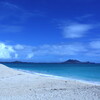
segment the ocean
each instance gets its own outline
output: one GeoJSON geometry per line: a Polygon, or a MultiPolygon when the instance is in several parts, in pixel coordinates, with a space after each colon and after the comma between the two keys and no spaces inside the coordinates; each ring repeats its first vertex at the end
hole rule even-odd
{"type": "Polygon", "coordinates": [[[5,65],[9,66],[7,67],[13,68],[19,70],[25,71],[33,74],[36,73],[47,75],[52,75],[65,78],[74,79],[85,81],[94,82],[100,83],[100,64],[31,64],[17,63],[19,64],[15,63],[17,64],[13,63],[5,63],[5,65]]]}

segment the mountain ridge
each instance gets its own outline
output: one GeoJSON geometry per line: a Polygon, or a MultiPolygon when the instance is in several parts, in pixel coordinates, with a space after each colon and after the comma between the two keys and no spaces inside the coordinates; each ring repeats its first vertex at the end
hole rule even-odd
{"type": "Polygon", "coordinates": [[[42,63],[47,64],[45,63],[49,63],[53,64],[51,63],[62,64],[97,64],[94,62],[90,62],[88,61],[84,62],[74,59],[69,59],[63,62],[29,62],[17,61],[5,62],[0,62],[1,63],[17,63],[15,64],[22,63],[28,63],[26,64],[31,63],[36,63],[37,64],[42,63]]]}

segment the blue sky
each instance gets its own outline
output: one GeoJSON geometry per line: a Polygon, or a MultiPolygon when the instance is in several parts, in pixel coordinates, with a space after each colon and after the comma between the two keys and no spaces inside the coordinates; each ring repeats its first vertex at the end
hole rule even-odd
{"type": "Polygon", "coordinates": [[[59,62],[64,61],[68,59],[77,59],[83,61],[89,61],[100,62],[100,9],[100,1],[98,0],[46,0],[0,0],[0,60],[6,61],[17,60],[25,61],[42,62],[59,62]]]}

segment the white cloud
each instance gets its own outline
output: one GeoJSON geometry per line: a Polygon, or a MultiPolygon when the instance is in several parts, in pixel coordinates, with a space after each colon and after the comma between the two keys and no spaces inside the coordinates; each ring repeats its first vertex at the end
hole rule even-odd
{"type": "Polygon", "coordinates": [[[16,45],[7,45],[4,43],[0,43],[0,59],[23,59],[32,58],[34,55],[33,51],[34,47],[21,45],[20,44],[16,45]]]}
{"type": "Polygon", "coordinates": [[[13,58],[17,59],[18,58],[18,54],[15,53],[15,57],[13,58]]]}
{"type": "Polygon", "coordinates": [[[27,55],[27,59],[31,59],[34,55],[34,53],[30,53],[27,55]]]}
{"type": "Polygon", "coordinates": [[[92,57],[97,56],[95,57],[100,57],[100,50],[96,50],[98,49],[94,50],[91,50],[86,53],[87,56],[91,56],[92,57]]]}
{"type": "Polygon", "coordinates": [[[31,59],[38,56],[39,58],[39,56],[54,55],[61,55],[59,56],[67,55],[65,56],[70,55],[76,55],[82,52],[86,52],[86,51],[85,47],[79,44],[75,44],[59,45],[44,45],[36,47],[32,46],[26,46],[18,44],[19,45],[7,45],[3,43],[0,43],[0,58],[3,59],[31,59]]]}
{"type": "Polygon", "coordinates": [[[95,56],[96,57],[100,57],[100,40],[97,39],[97,40],[89,42],[87,45],[88,46],[88,50],[85,55],[93,57],[95,56]]]}
{"type": "Polygon", "coordinates": [[[100,41],[94,41],[90,42],[90,44],[91,48],[98,49],[100,49],[100,41]]]}
{"type": "Polygon", "coordinates": [[[34,46],[20,45],[21,44],[15,45],[8,45],[4,43],[0,43],[0,59],[12,59],[15,60],[13,59],[17,60],[15,59],[19,60],[21,59],[24,60],[33,59],[42,57],[57,56],[64,57],[62,56],[71,57],[69,56],[73,57],[74,55],[74,57],[82,55],[86,57],[89,56],[98,56],[99,58],[100,54],[100,41],[97,41],[89,43],[90,47],[87,45],[89,44],[85,45],[78,43],[65,44],[53,45],[43,45],[35,47],[34,46]]]}
{"type": "Polygon", "coordinates": [[[7,45],[3,44],[5,43],[0,43],[0,58],[4,59],[8,59],[13,58],[13,53],[14,55],[15,51],[11,46],[7,45]]]}
{"type": "Polygon", "coordinates": [[[88,24],[74,23],[67,25],[63,27],[63,33],[65,38],[80,38],[84,36],[91,28],[92,30],[92,26],[88,24]]]}
{"type": "Polygon", "coordinates": [[[18,44],[13,47],[18,50],[24,49],[24,46],[19,44],[18,44]]]}
{"type": "Polygon", "coordinates": [[[79,44],[69,44],[65,45],[46,45],[40,46],[36,52],[34,53],[37,55],[76,55],[81,52],[85,52],[86,51],[85,47],[79,44]]]}

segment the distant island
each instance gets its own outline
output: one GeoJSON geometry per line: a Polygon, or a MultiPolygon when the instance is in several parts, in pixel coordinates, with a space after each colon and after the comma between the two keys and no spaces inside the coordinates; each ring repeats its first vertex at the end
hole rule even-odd
{"type": "Polygon", "coordinates": [[[68,60],[62,63],[69,64],[96,64],[94,62],[90,62],[88,61],[86,62],[82,62],[78,60],[68,59],[70,60],[68,60]]]}
{"type": "MultiPolygon", "coordinates": [[[[51,62],[52,65],[52,63],[55,64],[95,64],[97,63],[86,61],[88,62],[82,62],[78,60],[73,59],[69,59],[69,60],[62,62],[51,62]]],[[[39,64],[39,63],[42,64],[42,63],[45,64],[49,62],[26,62],[18,61],[14,61],[12,62],[0,62],[1,63],[17,63],[15,64],[21,63],[25,63],[30,64],[28,63],[39,64]]]]}

